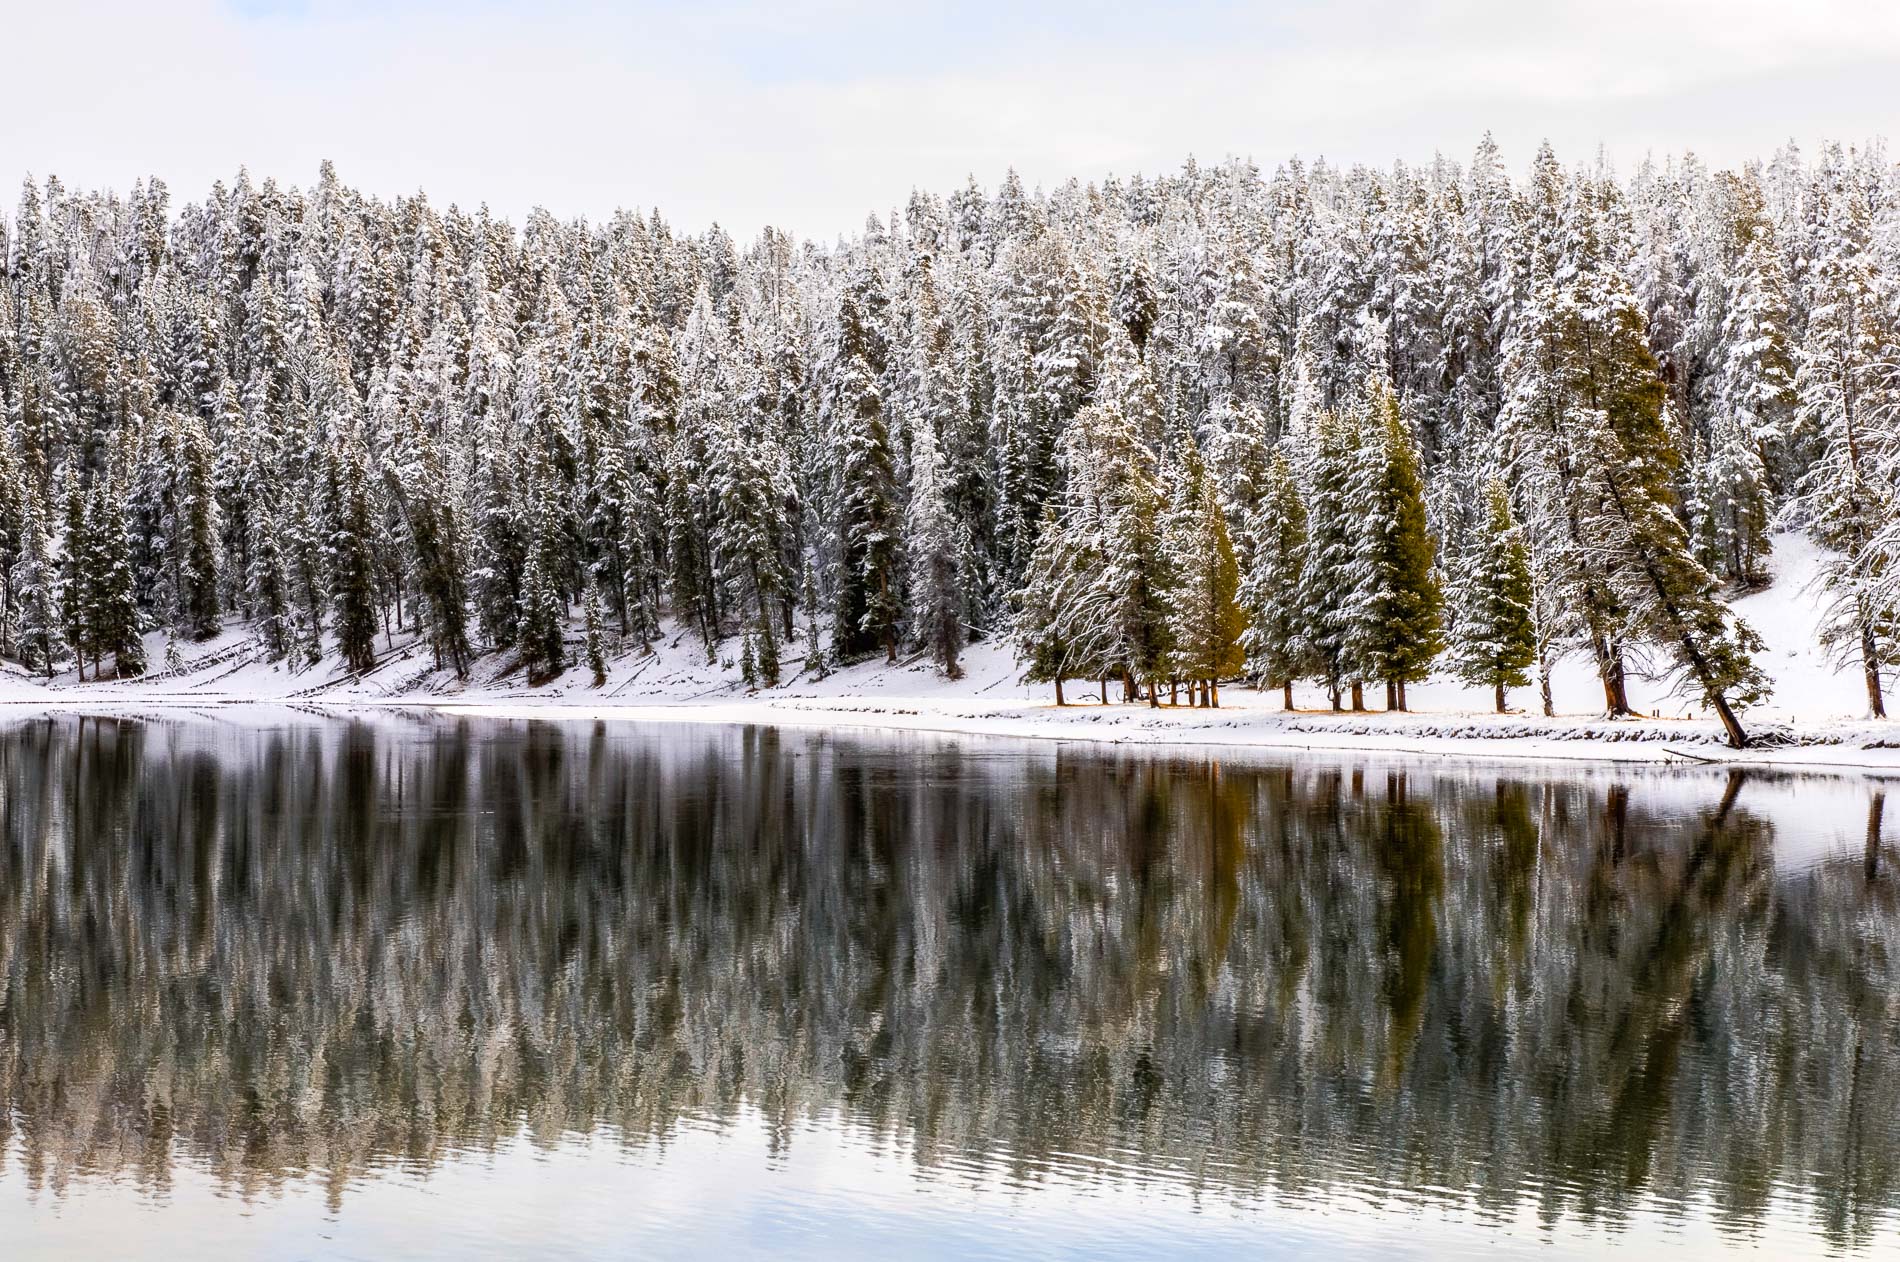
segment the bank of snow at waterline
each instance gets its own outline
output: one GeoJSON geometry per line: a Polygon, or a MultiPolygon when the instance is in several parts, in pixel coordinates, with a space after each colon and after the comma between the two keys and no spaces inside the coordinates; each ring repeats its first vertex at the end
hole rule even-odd
{"type": "MultiPolygon", "coordinates": [[[[1601,717],[1601,691],[1589,662],[1576,656],[1560,664],[1552,682],[1558,717],[1539,716],[1533,688],[1512,693],[1516,714],[1494,715],[1489,691],[1438,678],[1412,688],[1410,713],[1334,714],[1317,686],[1297,687],[1295,713],[1282,711],[1280,693],[1224,686],[1219,710],[1123,704],[1114,686],[1104,706],[1095,685],[1077,680],[1066,689],[1070,705],[1055,707],[1052,688],[1021,683],[1019,666],[1007,644],[970,645],[959,681],[944,680],[924,659],[864,662],[818,678],[798,669],[803,643],[785,649],[787,679],[779,688],[753,691],[741,682],[735,642],[710,663],[697,639],[675,630],[648,652],[632,651],[611,660],[606,683],[597,688],[581,658],[578,624],[572,632],[572,668],[548,684],[531,688],[509,653],[481,657],[465,682],[435,668],[428,647],[401,633],[379,638],[379,666],[356,677],[331,659],[304,671],[261,660],[247,629],[234,624],[206,643],[179,646],[184,669],[126,681],[81,682],[70,671],[49,681],[11,668],[0,684],[0,700],[18,707],[81,709],[287,701],[327,705],[423,704],[492,713],[817,726],[860,726],[1160,744],[1243,745],[1647,761],[1693,758],[1900,768],[1900,723],[1867,721],[1864,688],[1856,669],[1836,670],[1816,644],[1817,597],[1805,586],[1817,556],[1805,539],[1779,537],[1771,586],[1736,603],[1767,645],[1761,662],[1777,683],[1774,698],[1745,717],[1763,747],[1735,754],[1721,746],[1721,728],[1691,700],[1671,694],[1664,680],[1633,681],[1631,702],[1652,718],[1611,722],[1601,717]]],[[[154,665],[166,661],[166,637],[153,634],[146,644],[154,665]]]]}

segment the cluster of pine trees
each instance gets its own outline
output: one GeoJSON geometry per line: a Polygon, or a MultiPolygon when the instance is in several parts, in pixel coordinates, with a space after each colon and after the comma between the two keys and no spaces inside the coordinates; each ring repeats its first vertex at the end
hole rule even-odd
{"type": "Polygon", "coordinates": [[[664,623],[736,657],[753,684],[879,654],[927,651],[950,676],[966,642],[1013,635],[1035,678],[1095,680],[1128,696],[1216,704],[1220,679],[1320,680],[1340,705],[1383,683],[1389,706],[1434,668],[1504,692],[1539,681],[1568,653],[1594,661],[1610,713],[1626,713],[1628,673],[1673,671],[1745,740],[1735,713],[1764,693],[1754,638],[1721,597],[1762,581],[1772,526],[1799,526],[1827,547],[1827,640],[1863,671],[1873,713],[1900,646],[1900,384],[1889,356],[1900,311],[1899,175],[1880,153],[1833,148],[1718,172],[1689,157],[1617,179],[1602,164],[1565,168],[1546,147],[1518,181],[1488,139],[1467,166],[1195,165],[1166,178],[925,194],[829,248],[768,230],[744,247],[719,228],[679,235],[656,214],[564,223],[539,210],[523,223],[352,191],[326,166],[308,191],[240,177],[179,211],[155,178],[123,196],[29,180],[0,244],[0,654],[45,672],[141,673],[148,632],[203,639],[239,618],[270,657],[369,671],[397,635],[425,639],[441,668],[464,674],[480,652],[510,652],[534,680],[655,641],[664,623]]]}

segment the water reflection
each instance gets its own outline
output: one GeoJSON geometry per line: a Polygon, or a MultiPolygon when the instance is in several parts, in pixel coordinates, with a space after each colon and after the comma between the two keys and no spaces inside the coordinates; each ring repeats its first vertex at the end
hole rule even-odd
{"type": "Polygon", "coordinates": [[[233,724],[62,718],[0,728],[0,1149],[43,1192],[106,1173],[161,1193],[184,1163],[252,1196],[315,1176],[335,1199],[392,1165],[420,1170],[526,1137],[552,1149],[586,1134],[652,1147],[707,1119],[763,1118],[769,1156],[796,1142],[801,1122],[833,1113],[929,1179],[981,1168],[1014,1182],[1167,1180],[1218,1197],[1324,1198],[1350,1187],[1382,1199],[1444,1202],[1471,1216],[1620,1226],[1672,1203],[1744,1237],[1794,1198],[1826,1244],[1859,1247],[1890,1231],[1900,1192],[1900,852],[1879,846],[1880,795],[1860,784],[1768,784],[1722,773],[1641,776],[1319,761],[1279,765],[956,740],[434,719],[233,724]],[[1784,851],[1820,804],[1866,833],[1865,844],[1790,866],[1784,851]]]}

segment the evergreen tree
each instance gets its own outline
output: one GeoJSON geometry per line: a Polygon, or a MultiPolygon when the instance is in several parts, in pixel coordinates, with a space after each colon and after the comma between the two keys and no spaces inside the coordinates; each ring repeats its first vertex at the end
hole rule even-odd
{"type": "Polygon", "coordinates": [[[524,507],[517,493],[512,463],[517,453],[504,448],[498,436],[492,438],[479,469],[481,500],[478,507],[478,562],[473,572],[474,593],[481,630],[491,646],[513,645],[518,639],[519,598],[524,586],[528,547],[523,526],[524,507]]]}
{"type": "Polygon", "coordinates": [[[603,686],[607,678],[607,665],[600,614],[597,584],[591,581],[584,587],[583,606],[584,630],[584,647],[587,661],[595,688],[603,686]]]}
{"type": "Polygon", "coordinates": [[[466,679],[471,652],[468,622],[468,598],[464,576],[461,534],[439,457],[427,435],[413,425],[395,467],[388,471],[390,490],[400,508],[409,539],[414,583],[424,602],[427,631],[438,669],[445,666],[466,679]]]}
{"type": "MultiPolygon", "coordinates": [[[[18,593],[12,577],[24,554],[30,494],[21,465],[14,452],[12,442],[0,432],[0,657],[11,653],[18,642],[15,633],[19,609],[18,593]]],[[[0,304],[0,317],[4,316],[4,304],[0,304]]],[[[0,332],[0,343],[4,342],[5,334],[0,332]]]]}
{"type": "Polygon", "coordinates": [[[518,620],[518,644],[530,683],[543,683],[559,674],[566,667],[565,638],[567,607],[559,589],[559,538],[555,515],[546,501],[545,473],[530,486],[532,514],[518,620]]]}
{"type": "Polygon", "coordinates": [[[178,420],[181,432],[178,447],[181,464],[173,546],[177,608],[175,625],[194,639],[203,640],[215,635],[220,625],[218,541],[219,531],[214,486],[214,451],[202,423],[194,417],[178,420]]]}
{"type": "Polygon", "coordinates": [[[862,279],[844,294],[839,304],[830,363],[827,417],[836,475],[833,490],[838,540],[838,563],[832,645],[839,661],[853,661],[882,646],[889,661],[896,661],[899,625],[903,607],[899,566],[900,526],[892,452],[883,407],[875,337],[862,306],[862,279]]]}
{"type": "Polygon", "coordinates": [[[1222,509],[1197,456],[1184,452],[1184,472],[1167,516],[1162,547],[1167,559],[1168,589],[1167,652],[1170,674],[1198,684],[1202,705],[1219,706],[1219,680],[1239,674],[1246,662],[1241,640],[1247,622],[1238,602],[1239,570],[1222,509]]]}
{"type": "Polygon", "coordinates": [[[364,455],[359,444],[345,443],[329,453],[326,470],[328,531],[325,561],[337,648],[348,670],[360,674],[374,668],[377,616],[376,571],[371,542],[377,528],[371,507],[364,455]]]}
{"type": "Polygon", "coordinates": [[[1091,535],[1067,530],[1054,505],[1047,506],[1023,583],[1014,596],[1015,612],[1013,636],[1027,683],[1053,683],[1058,707],[1066,703],[1063,685],[1067,679],[1099,676],[1104,654],[1098,623],[1088,617],[1102,558],[1091,535]]]}
{"type": "Polygon", "coordinates": [[[1707,507],[1698,534],[1705,565],[1738,584],[1762,582],[1774,498],[1790,464],[1796,400],[1795,370],[1785,272],[1770,222],[1762,209],[1760,189],[1748,181],[1732,181],[1737,206],[1734,234],[1740,251],[1725,287],[1724,309],[1709,392],[1714,403],[1707,457],[1699,470],[1698,499],[1707,507]]]}
{"type": "Polygon", "coordinates": [[[1530,681],[1528,670],[1536,660],[1537,645],[1532,614],[1534,596],[1529,551],[1511,511],[1508,493],[1502,481],[1493,477],[1485,488],[1481,511],[1459,559],[1452,595],[1453,614],[1448,665],[1455,676],[1471,685],[1492,687],[1497,713],[1506,712],[1507,688],[1526,686],[1530,681]]]}
{"type": "Polygon", "coordinates": [[[76,672],[81,680],[85,679],[87,662],[97,658],[96,637],[90,619],[94,581],[89,565],[96,553],[88,534],[87,497],[73,469],[68,465],[60,479],[60,497],[63,508],[64,522],[57,584],[59,617],[65,640],[73,655],[76,672]]]}
{"type": "Polygon", "coordinates": [[[272,660],[284,659],[291,651],[295,641],[295,624],[291,601],[291,584],[280,541],[275,515],[268,505],[259,504],[251,515],[252,535],[248,571],[245,582],[247,610],[267,657],[272,660]]]}
{"type": "Polygon", "coordinates": [[[1260,686],[1276,684],[1282,689],[1284,709],[1293,710],[1293,682],[1312,670],[1313,658],[1305,637],[1305,625],[1299,600],[1300,582],[1307,551],[1307,516],[1290,463],[1283,453],[1276,453],[1269,465],[1260,496],[1248,528],[1253,541],[1252,559],[1241,581],[1240,598],[1250,621],[1243,639],[1249,676],[1260,686]]]}
{"type": "Polygon", "coordinates": [[[30,489],[25,503],[21,547],[8,579],[16,610],[16,640],[22,662],[30,669],[42,670],[50,678],[68,651],[61,611],[64,600],[58,569],[51,556],[43,506],[30,489]]]}
{"type": "Polygon", "coordinates": [[[1822,644],[1860,667],[1871,716],[1886,717],[1882,675],[1900,656],[1900,612],[1881,594],[1900,559],[1886,544],[1891,523],[1900,518],[1900,439],[1894,435],[1895,416],[1900,416],[1900,384],[1895,381],[1887,350],[1892,344],[1892,325],[1877,290],[1874,265],[1867,248],[1869,210],[1855,190],[1837,192],[1828,204],[1809,281],[1809,317],[1797,381],[1800,424],[1820,451],[1799,486],[1795,512],[1816,540],[1831,551],[1816,579],[1826,599],[1821,630],[1822,644]]]}
{"type": "Polygon", "coordinates": [[[1367,385],[1368,432],[1359,462],[1368,485],[1355,499],[1363,508],[1355,540],[1353,600],[1346,610],[1348,652],[1357,670],[1365,679],[1385,681],[1388,709],[1406,709],[1405,685],[1425,678],[1442,645],[1440,610],[1442,601],[1434,571],[1436,546],[1427,526],[1419,453],[1401,417],[1397,399],[1386,382],[1376,379],[1367,385]]]}
{"type": "Polygon", "coordinates": [[[108,475],[96,479],[86,507],[83,563],[86,642],[93,661],[95,679],[102,676],[105,657],[111,654],[116,677],[125,678],[144,674],[147,664],[127,542],[123,506],[108,475]]]}
{"type": "Polygon", "coordinates": [[[1308,461],[1307,546],[1296,595],[1304,627],[1300,637],[1311,650],[1313,669],[1327,690],[1333,710],[1341,709],[1342,690],[1349,681],[1351,612],[1358,599],[1357,584],[1362,572],[1357,564],[1360,511],[1355,499],[1355,471],[1360,459],[1361,437],[1356,419],[1328,411],[1317,418],[1314,443],[1308,461]]]}
{"type": "Polygon", "coordinates": [[[965,550],[946,498],[941,457],[931,425],[920,423],[913,438],[906,550],[910,563],[911,625],[913,633],[948,679],[962,677],[958,657],[964,641],[961,560],[965,550]]]}

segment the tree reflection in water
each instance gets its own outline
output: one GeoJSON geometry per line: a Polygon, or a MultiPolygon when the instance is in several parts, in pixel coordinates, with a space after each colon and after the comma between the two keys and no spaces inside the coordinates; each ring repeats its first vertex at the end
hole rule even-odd
{"type": "Polygon", "coordinates": [[[607,1127],[628,1145],[660,1143],[685,1120],[759,1110],[784,1146],[802,1121],[834,1111],[875,1140],[901,1140],[921,1175],[978,1162],[1009,1180],[1171,1178],[1212,1196],[1320,1196],[1342,1187],[1441,1198],[1481,1215],[1572,1216],[1613,1228],[1644,1205],[1707,1203],[1723,1225],[1745,1232],[1789,1192],[1805,1200],[1830,1244],[1865,1244],[1900,1201],[1900,916],[1892,844],[1880,849],[1880,794],[1867,789],[1868,846],[1806,867],[1776,866],[1774,820],[1750,807],[1740,774],[1613,774],[1307,759],[1295,765],[1004,743],[727,729],[395,719],[233,727],[208,722],[53,718],[0,728],[0,1143],[36,1188],[108,1172],[163,1190],[176,1162],[201,1166],[246,1195],[314,1175],[341,1198],[349,1181],[392,1163],[425,1167],[525,1132],[539,1145],[607,1127]]]}

